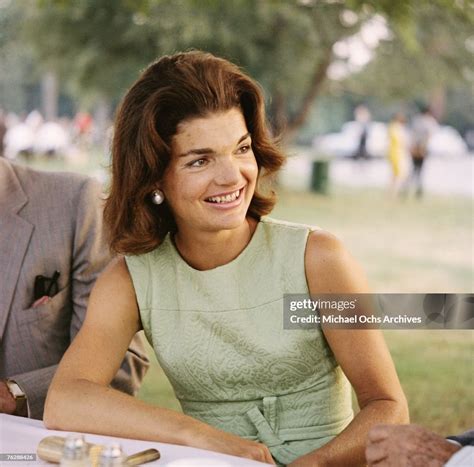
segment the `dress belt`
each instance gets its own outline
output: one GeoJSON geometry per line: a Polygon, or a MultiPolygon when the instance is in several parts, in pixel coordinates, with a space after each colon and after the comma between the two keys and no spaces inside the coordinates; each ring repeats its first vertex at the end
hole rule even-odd
{"type": "Polygon", "coordinates": [[[246,414],[255,427],[258,433],[258,439],[263,443],[268,446],[274,458],[279,462],[286,464],[291,462],[296,458],[303,454],[294,450],[286,443],[289,441],[317,439],[336,435],[345,428],[350,421],[352,417],[346,420],[340,421],[322,426],[314,426],[287,428],[279,430],[279,422],[277,412],[277,406],[278,398],[275,396],[263,397],[263,413],[255,406],[246,412],[246,414]]]}

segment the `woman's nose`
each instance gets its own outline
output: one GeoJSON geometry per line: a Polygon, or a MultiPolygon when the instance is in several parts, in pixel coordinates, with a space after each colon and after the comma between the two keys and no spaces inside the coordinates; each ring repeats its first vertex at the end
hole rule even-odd
{"type": "Polygon", "coordinates": [[[231,157],[227,157],[220,160],[217,168],[217,172],[215,178],[215,182],[220,185],[234,185],[238,183],[240,179],[240,170],[238,162],[231,157]]]}

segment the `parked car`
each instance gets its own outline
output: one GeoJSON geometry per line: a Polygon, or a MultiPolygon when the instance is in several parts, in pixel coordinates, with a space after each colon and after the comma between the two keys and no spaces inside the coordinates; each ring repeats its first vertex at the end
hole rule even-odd
{"type": "MultiPolygon", "coordinates": [[[[313,141],[313,148],[315,152],[327,157],[340,157],[349,158],[355,156],[359,143],[361,133],[363,129],[361,124],[355,121],[351,121],[344,124],[340,132],[328,134],[316,137],[313,141]]],[[[428,151],[430,155],[439,156],[453,156],[464,155],[468,153],[468,149],[467,145],[459,133],[453,128],[449,126],[439,126],[437,131],[433,134],[428,145],[428,151]]],[[[388,149],[388,134],[387,125],[382,122],[370,122],[368,125],[368,130],[366,146],[369,157],[386,157],[388,149]]]]}

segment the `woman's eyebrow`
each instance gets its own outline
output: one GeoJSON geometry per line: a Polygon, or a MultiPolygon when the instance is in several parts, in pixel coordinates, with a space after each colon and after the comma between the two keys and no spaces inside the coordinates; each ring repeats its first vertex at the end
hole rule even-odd
{"type": "MultiPolygon", "coordinates": [[[[185,157],[193,154],[200,155],[207,154],[211,154],[215,152],[213,149],[209,148],[195,148],[197,149],[192,149],[181,154],[177,156],[180,157],[185,157]]],[[[237,145],[239,144],[250,136],[250,132],[247,132],[246,134],[241,137],[240,138],[236,144],[237,145]]]]}

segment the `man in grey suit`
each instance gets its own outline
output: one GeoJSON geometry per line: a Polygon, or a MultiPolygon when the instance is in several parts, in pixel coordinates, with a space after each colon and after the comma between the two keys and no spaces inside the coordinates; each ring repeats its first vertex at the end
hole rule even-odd
{"type": "MultiPolygon", "coordinates": [[[[0,162],[0,412],[42,418],[46,394],[59,361],[83,322],[89,295],[96,279],[111,257],[102,232],[102,216],[99,183],[82,175],[40,172],[14,164],[2,158],[0,162]]],[[[140,337],[135,335],[124,362],[111,385],[131,395],[137,392],[148,366],[148,359],[140,337]]]]}

